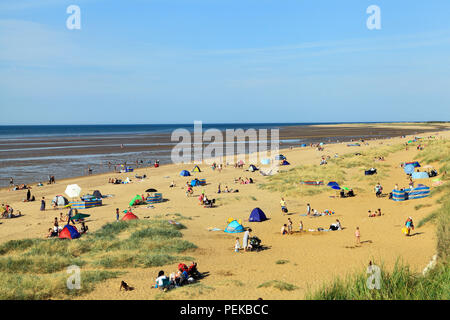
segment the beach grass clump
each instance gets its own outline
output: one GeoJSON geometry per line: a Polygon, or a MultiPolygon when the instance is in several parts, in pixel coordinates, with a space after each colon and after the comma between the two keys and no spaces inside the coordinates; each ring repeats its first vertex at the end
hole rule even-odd
{"type": "Polygon", "coordinates": [[[324,166],[316,165],[308,165],[298,166],[291,169],[266,178],[266,182],[258,184],[258,188],[266,190],[279,192],[287,196],[305,196],[317,194],[330,190],[330,188],[325,186],[310,186],[301,184],[302,181],[324,181],[325,184],[330,181],[336,181],[341,184],[345,182],[346,173],[344,169],[336,165],[329,164],[324,166]]]}
{"type": "Polygon", "coordinates": [[[289,263],[289,260],[285,260],[282,259],[278,260],[274,263],[277,264],[284,264],[289,263]]]}
{"type": "Polygon", "coordinates": [[[118,277],[123,272],[103,271],[81,271],[80,277],[81,279],[81,289],[68,290],[67,285],[68,274],[65,272],[46,274],[15,274],[8,271],[0,271],[0,300],[39,300],[61,298],[61,299],[73,296],[78,296],[90,292],[95,288],[95,284],[109,279],[118,277]]]}
{"type": "Polygon", "coordinates": [[[281,291],[292,291],[298,289],[298,287],[294,285],[283,281],[276,280],[272,280],[263,283],[258,286],[257,288],[263,288],[272,287],[280,290],[281,291]]]}
{"type": "Polygon", "coordinates": [[[379,289],[374,288],[370,289],[367,283],[370,275],[364,270],[356,274],[348,276],[344,279],[338,278],[334,280],[332,284],[326,285],[314,292],[307,293],[307,299],[318,300],[446,300],[450,298],[450,289],[448,285],[450,278],[450,270],[446,264],[440,264],[433,269],[425,276],[411,272],[409,267],[397,262],[392,272],[387,271],[381,266],[379,289]]]}
{"type": "Polygon", "coordinates": [[[184,225],[172,221],[151,219],[153,220],[137,220],[108,223],[98,230],[74,240],[62,239],[32,239],[8,241],[0,246],[0,273],[7,273],[14,276],[3,277],[0,281],[0,285],[11,290],[0,290],[0,298],[9,299],[44,299],[79,294],[85,291],[68,292],[65,288],[65,282],[60,282],[68,277],[64,270],[72,264],[82,268],[83,279],[87,289],[99,282],[117,275],[120,269],[135,268],[146,268],[165,265],[184,260],[193,260],[192,257],[177,255],[196,248],[194,244],[183,239],[180,230],[185,229],[184,225]],[[12,289],[14,280],[18,288],[12,289]]]}

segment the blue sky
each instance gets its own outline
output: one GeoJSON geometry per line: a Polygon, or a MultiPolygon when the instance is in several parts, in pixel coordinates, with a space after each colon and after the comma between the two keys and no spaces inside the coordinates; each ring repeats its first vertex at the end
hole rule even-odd
{"type": "Polygon", "coordinates": [[[197,119],[210,123],[235,122],[321,122],[450,120],[450,0],[414,1],[347,0],[343,1],[303,0],[142,0],[115,1],[105,0],[1,0],[0,5],[0,124],[190,123],[197,119]],[[81,8],[81,30],[67,30],[66,25],[66,8],[73,3],[81,8]],[[367,30],[367,7],[373,4],[381,7],[381,30],[367,30]]]}

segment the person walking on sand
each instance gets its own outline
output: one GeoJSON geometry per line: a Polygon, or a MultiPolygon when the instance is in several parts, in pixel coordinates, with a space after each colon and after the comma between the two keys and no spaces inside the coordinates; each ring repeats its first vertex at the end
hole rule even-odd
{"type": "Polygon", "coordinates": [[[359,227],[356,227],[355,235],[356,239],[356,245],[359,246],[361,244],[360,239],[360,232],[359,227]]]}
{"type": "Polygon", "coordinates": [[[309,216],[311,212],[311,207],[309,203],[307,205],[307,215],[309,216]]]}
{"type": "Polygon", "coordinates": [[[281,207],[281,208],[283,215],[288,212],[286,205],[286,202],[282,196],[280,203],[281,207]]]}
{"type": "Polygon", "coordinates": [[[45,207],[46,205],[45,201],[45,197],[42,197],[40,211],[45,211],[45,207]]]}
{"type": "Polygon", "coordinates": [[[116,221],[118,222],[120,217],[119,210],[119,208],[116,208],[116,221]]]}
{"type": "Polygon", "coordinates": [[[411,229],[414,230],[414,226],[413,222],[412,217],[408,217],[408,218],[405,223],[405,227],[407,228],[407,234],[405,235],[410,236],[411,229]]]}

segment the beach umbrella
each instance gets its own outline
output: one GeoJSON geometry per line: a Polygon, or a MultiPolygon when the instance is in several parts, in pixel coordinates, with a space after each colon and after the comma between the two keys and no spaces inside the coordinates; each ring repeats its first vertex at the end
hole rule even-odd
{"type": "Polygon", "coordinates": [[[81,188],[76,184],[71,184],[73,185],[68,185],[65,191],[65,192],[70,198],[79,197],[79,196],[81,192],[81,188]]]}
{"type": "Polygon", "coordinates": [[[338,185],[334,185],[330,187],[335,190],[340,190],[341,189],[338,185]]]}
{"type": "Polygon", "coordinates": [[[86,218],[90,216],[89,214],[85,214],[79,213],[74,216],[70,218],[72,219],[70,220],[78,220],[86,218]]]}
{"type": "Polygon", "coordinates": [[[342,189],[349,191],[349,188],[347,187],[342,187],[342,189]]]}
{"type": "Polygon", "coordinates": [[[157,192],[157,190],[153,188],[149,188],[151,189],[148,189],[144,192],[157,192]]]}

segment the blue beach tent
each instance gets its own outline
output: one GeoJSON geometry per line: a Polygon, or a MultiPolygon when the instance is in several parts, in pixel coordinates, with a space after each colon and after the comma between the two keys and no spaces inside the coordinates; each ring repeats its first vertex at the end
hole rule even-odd
{"type": "Polygon", "coordinates": [[[224,232],[231,233],[237,233],[244,232],[244,228],[238,221],[234,220],[232,221],[231,221],[225,229],[224,232]]]}
{"type": "Polygon", "coordinates": [[[267,218],[264,212],[259,208],[254,208],[251,213],[249,218],[249,222],[261,222],[267,220],[267,218]]]}
{"type": "Polygon", "coordinates": [[[185,170],[183,170],[180,172],[180,176],[190,176],[190,175],[189,171],[185,170]]]}
{"type": "Polygon", "coordinates": [[[412,164],[407,164],[409,165],[405,165],[404,170],[405,173],[408,174],[412,174],[414,172],[415,168],[412,164]]]}

